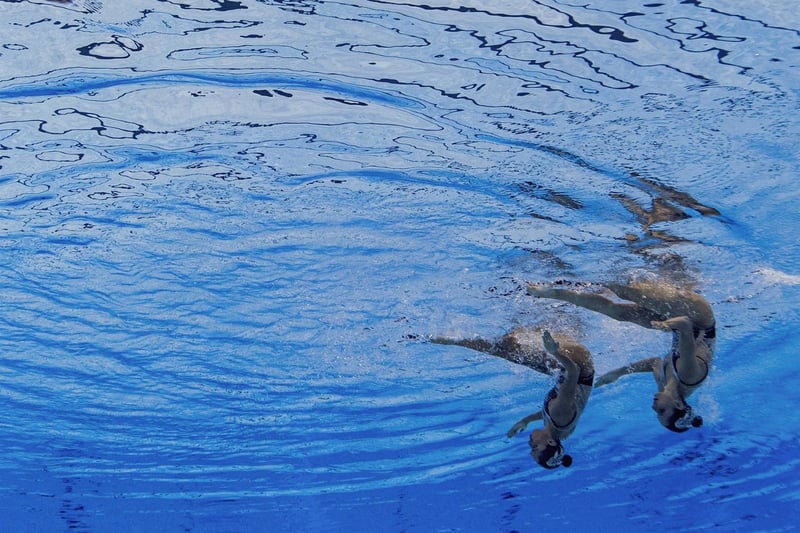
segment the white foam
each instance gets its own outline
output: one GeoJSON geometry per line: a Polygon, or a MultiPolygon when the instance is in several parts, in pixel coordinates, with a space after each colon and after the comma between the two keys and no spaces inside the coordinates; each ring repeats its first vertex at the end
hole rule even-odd
{"type": "Polygon", "coordinates": [[[800,285],[800,275],[794,275],[770,268],[762,268],[755,271],[755,273],[762,275],[769,281],[776,283],[791,285],[800,285]]]}

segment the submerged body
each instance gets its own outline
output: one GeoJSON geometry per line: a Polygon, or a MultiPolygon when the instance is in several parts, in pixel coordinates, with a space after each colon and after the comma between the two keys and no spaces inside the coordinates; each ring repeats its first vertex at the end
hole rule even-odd
{"type": "Polygon", "coordinates": [[[518,327],[494,342],[482,338],[455,340],[444,338],[432,338],[433,343],[462,346],[493,355],[530,368],[544,374],[556,377],[556,384],[545,397],[542,409],[531,414],[518,421],[507,433],[510,437],[524,430],[531,421],[543,420],[545,426],[532,432],[529,441],[533,458],[545,468],[555,468],[561,465],[570,466],[572,458],[565,454],[561,442],[573,433],[590,397],[594,381],[594,367],[590,352],[581,344],[567,337],[551,335],[548,331],[541,332],[518,327]]]}

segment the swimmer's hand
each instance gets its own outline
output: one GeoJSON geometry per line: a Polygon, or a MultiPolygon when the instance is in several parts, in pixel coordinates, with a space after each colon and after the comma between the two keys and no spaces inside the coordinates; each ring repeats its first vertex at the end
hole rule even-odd
{"type": "Polygon", "coordinates": [[[510,438],[514,437],[515,435],[524,431],[527,427],[528,423],[523,419],[514,424],[507,432],[507,437],[510,438]]]}
{"type": "Polygon", "coordinates": [[[507,433],[507,437],[511,438],[517,434],[525,430],[529,423],[543,418],[542,412],[541,410],[525,417],[513,425],[511,429],[507,433]]]}

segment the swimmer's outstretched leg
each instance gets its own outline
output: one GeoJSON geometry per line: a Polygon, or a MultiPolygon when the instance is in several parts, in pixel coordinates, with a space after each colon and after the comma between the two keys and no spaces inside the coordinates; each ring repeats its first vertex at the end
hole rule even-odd
{"type": "Polygon", "coordinates": [[[435,337],[428,340],[436,344],[463,346],[467,348],[499,357],[514,363],[523,365],[543,374],[550,375],[555,371],[557,364],[541,347],[520,344],[516,331],[513,331],[494,341],[481,338],[459,339],[452,339],[441,337],[435,337]]]}
{"type": "Polygon", "coordinates": [[[494,343],[488,340],[482,338],[464,339],[453,339],[442,337],[435,337],[428,340],[434,344],[449,345],[454,345],[461,346],[482,352],[492,354],[494,343]]]}
{"type": "Polygon", "coordinates": [[[596,293],[582,292],[529,282],[527,286],[527,293],[531,296],[554,299],[567,302],[589,310],[601,313],[619,321],[629,322],[652,329],[651,321],[664,320],[664,316],[637,303],[623,303],[617,302],[601,294],[596,293]]]}

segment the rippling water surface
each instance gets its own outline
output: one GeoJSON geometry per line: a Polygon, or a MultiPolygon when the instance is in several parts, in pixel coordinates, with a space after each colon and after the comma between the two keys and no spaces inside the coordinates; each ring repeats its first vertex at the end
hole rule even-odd
{"type": "Polygon", "coordinates": [[[770,0],[428,2],[260,0],[0,1],[0,447],[0,531],[81,531],[547,531],[598,528],[754,531],[788,531],[800,509],[797,332],[800,283],[797,206],[800,18],[793,2],[770,0]],[[531,462],[525,437],[504,438],[510,424],[539,406],[550,379],[467,350],[423,342],[429,334],[498,336],[518,323],[568,328],[591,349],[599,372],[666,350],[666,336],[523,295],[519,280],[618,279],[632,273],[691,281],[713,303],[720,328],[716,368],[695,401],[707,420],[703,429],[676,436],[663,431],[649,411],[652,384],[644,375],[597,391],[568,446],[575,466],[548,473],[531,462]]]}

